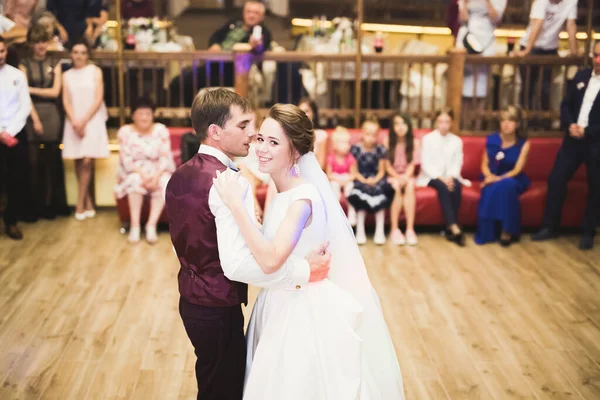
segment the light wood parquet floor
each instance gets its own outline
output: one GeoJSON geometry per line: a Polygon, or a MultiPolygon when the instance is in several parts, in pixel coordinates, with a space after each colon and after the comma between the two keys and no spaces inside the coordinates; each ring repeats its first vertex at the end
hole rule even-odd
{"type": "MultiPolygon", "coordinates": [[[[477,246],[471,241],[463,250],[433,234],[421,234],[418,248],[367,245],[362,249],[374,285],[379,293],[403,372],[407,399],[600,399],[600,247],[585,253],[576,249],[577,237],[565,237],[549,243],[533,243],[527,238],[507,250],[495,245],[477,246]]],[[[178,266],[166,232],[154,247],[142,242],[132,247],[119,232],[116,212],[104,210],[96,219],[78,222],[70,218],[24,225],[25,241],[15,243],[0,235],[0,399],[195,399],[194,355],[178,315],[176,277],[178,266]]],[[[258,289],[251,290],[253,300],[258,289]]]]}

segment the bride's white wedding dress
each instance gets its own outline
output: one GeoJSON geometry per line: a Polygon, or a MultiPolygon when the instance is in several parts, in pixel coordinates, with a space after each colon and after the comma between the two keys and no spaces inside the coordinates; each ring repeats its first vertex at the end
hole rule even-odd
{"type": "MultiPolygon", "coordinates": [[[[296,290],[264,289],[260,292],[253,310],[247,333],[248,352],[247,361],[247,372],[244,399],[255,400],[306,399],[359,399],[361,378],[361,340],[355,331],[362,307],[350,294],[342,290],[329,280],[310,284],[296,290]]],[[[294,201],[307,198],[312,204],[312,222],[304,230],[292,254],[303,258],[312,250],[326,240],[326,223],[324,206],[315,187],[310,184],[303,184],[288,191],[276,194],[264,220],[263,233],[269,240],[273,240],[279,226],[294,201]]]]}
{"type": "Polygon", "coordinates": [[[329,279],[293,290],[275,289],[263,289],[257,298],[247,332],[247,364],[244,400],[388,400],[404,399],[402,379],[396,355],[383,316],[378,298],[370,283],[362,258],[350,226],[326,177],[312,153],[307,153],[299,162],[301,174],[308,182],[275,196],[265,216],[262,233],[272,241],[292,202],[306,198],[312,203],[312,217],[310,225],[304,229],[292,254],[304,257],[317,246],[329,239],[332,257],[329,279]]]}

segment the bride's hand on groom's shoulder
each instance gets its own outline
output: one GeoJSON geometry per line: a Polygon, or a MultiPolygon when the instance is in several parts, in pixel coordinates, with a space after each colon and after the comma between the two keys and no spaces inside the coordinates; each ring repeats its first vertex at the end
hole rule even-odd
{"type": "Polygon", "coordinates": [[[219,171],[216,172],[216,178],[213,178],[213,184],[219,194],[220,198],[227,207],[231,208],[237,204],[243,205],[243,199],[248,189],[248,185],[242,186],[239,181],[240,177],[240,172],[235,172],[231,170],[227,170],[222,173],[219,171]]]}

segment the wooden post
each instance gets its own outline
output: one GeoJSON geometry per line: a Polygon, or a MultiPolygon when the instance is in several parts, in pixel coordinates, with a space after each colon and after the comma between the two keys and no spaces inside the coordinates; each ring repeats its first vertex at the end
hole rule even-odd
{"type": "Polygon", "coordinates": [[[253,60],[253,56],[251,52],[252,48],[250,44],[246,43],[238,43],[233,46],[234,58],[234,67],[235,71],[234,82],[234,86],[235,92],[244,97],[247,97],[249,92],[249,74],[253,60]]]}
{"type": "Polygon", "coordinates": [[[118,80],[119,113],[119,122],[120,126],[125,126],[125,105],[124,82],[124,63],[122,26],[121,3],[122,0],[116,0],[116,16],[117,28],[116,35],[118,47],[117,50],[117,58],[118,80]]]}
{"type": "Polygon", "coordinates": [[[452,132],[459,135],[462,107],[462,91],[464,75],[464,71],[466,56],[466,50],[464,49],[453,48],[448,51],[450,58],[449,60],[448,71],[447,98],[446,105],[452,109],[454,113],[454,118],[452,128],[452,132]]]}
{"type": "Polygon", "coordinates": [[[356,129],[360,126],[361,103],[362,93],[361,94],[362,85],[362,25],[364,17],[364,4],[363,0],[357,0],[357,29],[356,46],[355,69],[355,99],[354,122],[356,129]]]}
{"type": "Polygon", "coordinates": [[[590,3],[588,9],[587,23],[587,27],[586,31],[587,33],[587,37],[585,45],[584,62],[584,67],[589,67],[590,59],[589,55],[592,49],[591,49],[593,30],[592,22],[594,9],[594,3],[596,2],[590,0],[590,3]]]}

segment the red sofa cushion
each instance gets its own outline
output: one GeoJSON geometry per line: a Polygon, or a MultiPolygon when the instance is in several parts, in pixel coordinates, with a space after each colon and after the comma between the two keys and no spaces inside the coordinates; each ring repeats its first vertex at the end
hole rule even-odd
{"type": "Polygon", "coordinates": [[[520,196],[521,212],[521,222],[523,226],[533,227],[540,226],[542,221],[545,205],[547,193],[547,185],[545,181],[532,181],[530,188],[520,196]]]}
{"type": "Polygon", "coordinates": [[[193,129],[184,127],[176,127],[172,128],[167,128],[169,129],[171,144],[171,149],[176,166],[181,166],[181,138],[184,134],[189,133],[193,133],[193,129]]]}
{"type": "Polygon", "coordinates": [[[463,165],[461,173],[463,178],[473,181],[479,181],[481,176],[481,163],[485,146],[485,137],[462,137],[463,145],[463,165]]]}

